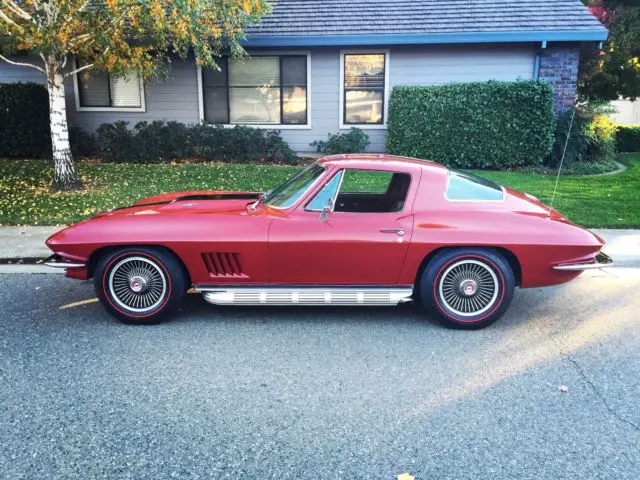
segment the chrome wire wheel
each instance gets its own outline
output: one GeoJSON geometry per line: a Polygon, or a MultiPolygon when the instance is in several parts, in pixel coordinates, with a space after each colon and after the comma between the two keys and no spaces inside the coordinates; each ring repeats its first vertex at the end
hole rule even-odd
{"type": "Polygon", "coordinates": [[[119,261],[112,269],[108,278],[108,286],[111,297],[121,307],[129,311],[137,313],[145,313],[153,311],[163,302],[167,293],[167,278],[161,267],[150,259],[140,256],[132,256],[119,261]]]}
{"type": "Polygon", "coordinates": [[[499,294],[500,286],[497,276],[491,267],[482,261],[470,259],[465,259],[454,263],[446,269],[440,278],[438,287],[440,300],[451,312],[462,317],[473,317],[485,313],[495,305],[499,294]]]}

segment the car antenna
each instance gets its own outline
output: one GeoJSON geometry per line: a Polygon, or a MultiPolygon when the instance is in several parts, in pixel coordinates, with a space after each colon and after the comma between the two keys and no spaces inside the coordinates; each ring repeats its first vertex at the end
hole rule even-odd
{"type": "Polygon", "coordinates": [[[574,107],[572,114],[567,135],[563,152],[559,166],[555,184],[553,192],[552,197],[548,210],[548,214],[547,218],[550,218],[558,186],[562,168],[566,153],[571,132],[572,127],[574,120],[576,111],[574,107]]]}

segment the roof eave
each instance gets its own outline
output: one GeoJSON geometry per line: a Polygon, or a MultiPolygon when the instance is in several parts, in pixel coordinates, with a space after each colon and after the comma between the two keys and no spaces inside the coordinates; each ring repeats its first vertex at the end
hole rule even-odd
{"type": "Polygon", "coordinates": [[[608,37],[608,31],[604,28],[589,30],[555,31],[549,30],[531,31],[449,33],[411,34],[383,34],[361,35],[314,35],[278,36],[249,34],[243,43],[244,47],[292,47],[392,45],[448,44],[489,43],[551,42],[579,42],[592,41],[596,42],[605,41],[608,37]]]}

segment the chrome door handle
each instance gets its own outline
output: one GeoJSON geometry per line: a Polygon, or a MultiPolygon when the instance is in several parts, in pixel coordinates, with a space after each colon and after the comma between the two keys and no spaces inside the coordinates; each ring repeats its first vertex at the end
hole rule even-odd
{"type": "Polygon", "coordinates": [[[383,233],[394,233],[400,236],[404,236],[405,235],[405,231],[401,229],[381,229],[380,232],[383,233]]]}

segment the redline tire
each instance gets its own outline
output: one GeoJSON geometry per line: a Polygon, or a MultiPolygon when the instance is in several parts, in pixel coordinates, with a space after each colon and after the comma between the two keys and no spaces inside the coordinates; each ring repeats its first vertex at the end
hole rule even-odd
{"type": "Polygon", "coordinates": [[[124,323],[149,325],[162,322],[180,306],[188,287],[186,276],[180,263],[173,254],[162,249],[143,247],[126,247],[109,253],[97,261],[94,277],[94,285],[98,299],[108,313],[124,323]]]}
{"type": "Polygon", "coordinates": [[[497,251],[492,248],[462,248],[448,249],[439,253],[429,262],[420,279],[420,295],[424,307],[431,311],[441,323],[448,327],[462,329],[477,329],[486,327],[500,318],[508,308],[512,300],[516,283],[513,272],[507,260],[497,251]]]}

